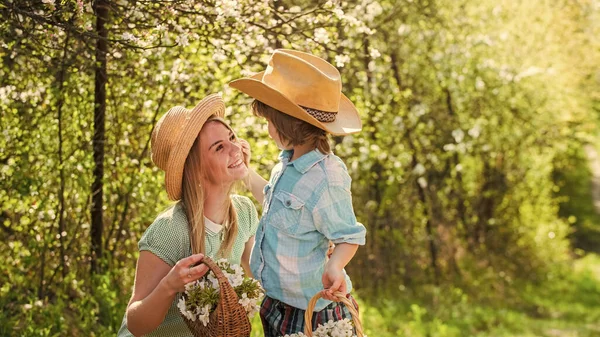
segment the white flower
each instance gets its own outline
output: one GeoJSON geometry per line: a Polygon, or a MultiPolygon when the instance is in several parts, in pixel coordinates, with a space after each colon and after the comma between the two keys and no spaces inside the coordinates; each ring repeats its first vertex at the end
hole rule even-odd
{"type": "Polygon", "coordinates": [[[184,47],[189,45],[188,35],[186,34],[181,34],[176,37],[176,43],[184,47]]]}
{"type": "Polygon", "coordinates": [[[347,55],[336,55],[335,58],[336,66],[339,67],[344,67],[344,65],[350,61],[350,57],[347,55]]]}
{"type": "Polygon", "coordinates": [[[475,125],[474,127],[469,130],[468,129],[468,133],[471,137],[475,138],[478,138],[481,132],[479,125],[475,125]]]}
{"type": "Polygon", "coordinates": [[[199,307],[200,311],[198,314],[198,319],[202,322],[204,326],[208,326],[207,325],[209,321],[210,310],[210,306],[208,305],[204,306],[206,307],[200,308],[199,307]]]}
{"type": "MultiPolygon", "coordinates": [[[[199,280],[190,283],[185,286],[185,293],[179,301],[177,305],[183,316],[193,321],[197,319],[205,326],[209,323],[211,311],[216,304],[214,300],[200,301],[198,296],[204,294],[218,292],[219,288],[219,282],[212,271],[199,280]]],[[[257,280],[249,279],[244,276],[243,268],[239,265],[230,265],[226,259],[220,259],[216,263],[228,281],[237,293],[241,293],[239,286],[243,284],[249,288],[244,288],[247,293],[243,293],[238,300],[247,313],[249,317],[253,317],[259,310],[261,302],[264,296],[264,291],[257,280]]]]}
{"type": "Polygon", "coordinates": [[[477,77],[476,80],[475,86],[478,91],[482,91],[485,87],[485,82],[479,77],[477,77]]]}
{"type": "Polygon", "coordinates": [[[381,55],[381,54],[377,49],[373,48],[369,48],[370,50],[370,54],[371,58],[376,59],[380,57],[381,55]]]}
{"type": "Polygon", "coordinates": [[[403,24],[402,23],[398,29],[398,35],[402,36],[407,35],[410,33],[411,29],[411,27],[407,25],[403,24]]]}
{"type": "Polygon", "coordinates": [[[456,142],[456,143],[460,143],[463,141],[465,134],[463,130],[461,129],[456,129],[452,131],[452,135],[456,142]]]}
{"type": "Polygon", "coordinates": [[[337,17],[339,19],[343,19],[344,17],[344,11],[340,8],[337,7],[332,10],[332,11],[337,17]]]}
{"type": "Polygon", "coordinates": [[[214,275],[213,273],[209,273],[207,276],[207,280],[212,288],[219,290],[219,285],[218,280],[214,275]]]}
{"type": "Polygon", "coordinates": [[[330,42],[329,34],[325,28],[317,28],[314,32],[314,37],[317,42],[326,44],[330,42]]]}
{"type": "Polygon", "coordinates": [[[419,163],[414,167],[413,172],[414,173],[419,176],[425,173],[426,171],[425,167],[420,163],[419,163]]]}
{"type": "Polygon", "coordinates": [[[420,117],[424,115],[428,112],[428,107],[426,104],[422,103],[414,105],[411,109],[411,113],[416,117],[420,117]]]}
{"type": "Polygon", "coordinates": [[[454,144],[445,144],[443,147],[444,150],[448,152],[451,152],[456,150],[456,145],[454,144]]]}
{"type": "Polygon", "coordinates": [[[137,40],[137,38],[132,34],[128,32],[126,32],[122,34],[122,39],[126,41],[131,41],[136,42],[137,40]]]}
{"type": "Polygon", "coordinates": [[[192,321],[196,321],[196,317],[192,312],[188,311],[185,302],[185,300],[182,296],[178,302],[177,306],[182,314],[187,318],[192,321]]]}
{"type": "Polygon", "coordinates": [[[235,17],[240,15],[240,13],[238,9],[238,7],[242,7],[238,4],[238,0],[221,0],[216,2],[216,11],[218,16],[221,17],[235,17]]]}
{"type": "Polygon", "coordinates": [[[42,3],[49,4],[55,5],[53,4],[55,4],[55,0],[42,0],[42,3]]]}

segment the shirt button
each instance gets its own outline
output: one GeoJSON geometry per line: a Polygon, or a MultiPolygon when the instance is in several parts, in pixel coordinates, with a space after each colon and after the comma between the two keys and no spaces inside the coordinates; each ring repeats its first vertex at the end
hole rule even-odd
{"type": "Polygon", "coordinates": [[[285,204],[287,205],[285,206],[291,206],[291,201],[289,200],[287,200],[285,204]]]}

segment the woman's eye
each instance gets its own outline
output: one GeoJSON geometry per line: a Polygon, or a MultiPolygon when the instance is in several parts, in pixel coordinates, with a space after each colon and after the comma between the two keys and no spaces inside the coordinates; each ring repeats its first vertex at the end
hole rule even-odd
{"type": "Polygon", "coordinates": [[[216,149],[216,152],[218,152],[223,149],[223,145],[218,145],[216,149]]]}
{"type": "Polygon", "coordinates": [[[230,137],[230,141],[234,141],[237,140],[236,136],[232,134],[230,137]]]}

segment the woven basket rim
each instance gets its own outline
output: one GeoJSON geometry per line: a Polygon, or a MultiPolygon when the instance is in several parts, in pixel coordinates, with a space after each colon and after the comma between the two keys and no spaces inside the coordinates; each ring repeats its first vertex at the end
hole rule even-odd
{"type": "MultiPolygon", "coordinates": [[[[358,337],[364,337],[364,335],[361,321],[360,320],[359,313],[350,300],[346,296],[344,293],[338,291],[334,292],[334,296],[347,307],[352,317],[356,331],[358,337]]],[[[305,321],[304,334],[308,337],[313,337],[312,324],[312,318],[313,312],[317,302],[322,296],[321,290],[312,297],[305,312],[305,321]]]]}

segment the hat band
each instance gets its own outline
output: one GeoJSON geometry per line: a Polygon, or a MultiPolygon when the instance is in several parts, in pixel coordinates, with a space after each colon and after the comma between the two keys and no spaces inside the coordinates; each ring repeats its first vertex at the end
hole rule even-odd
{"type": "Polygon", "coordinates": [[[323,123],[331,122],[335,121],[337,113],[338,112],[328,112],[310,108],[300,106],[305,110],[305,111],[320,122],[325,122],[323,123]]]}

